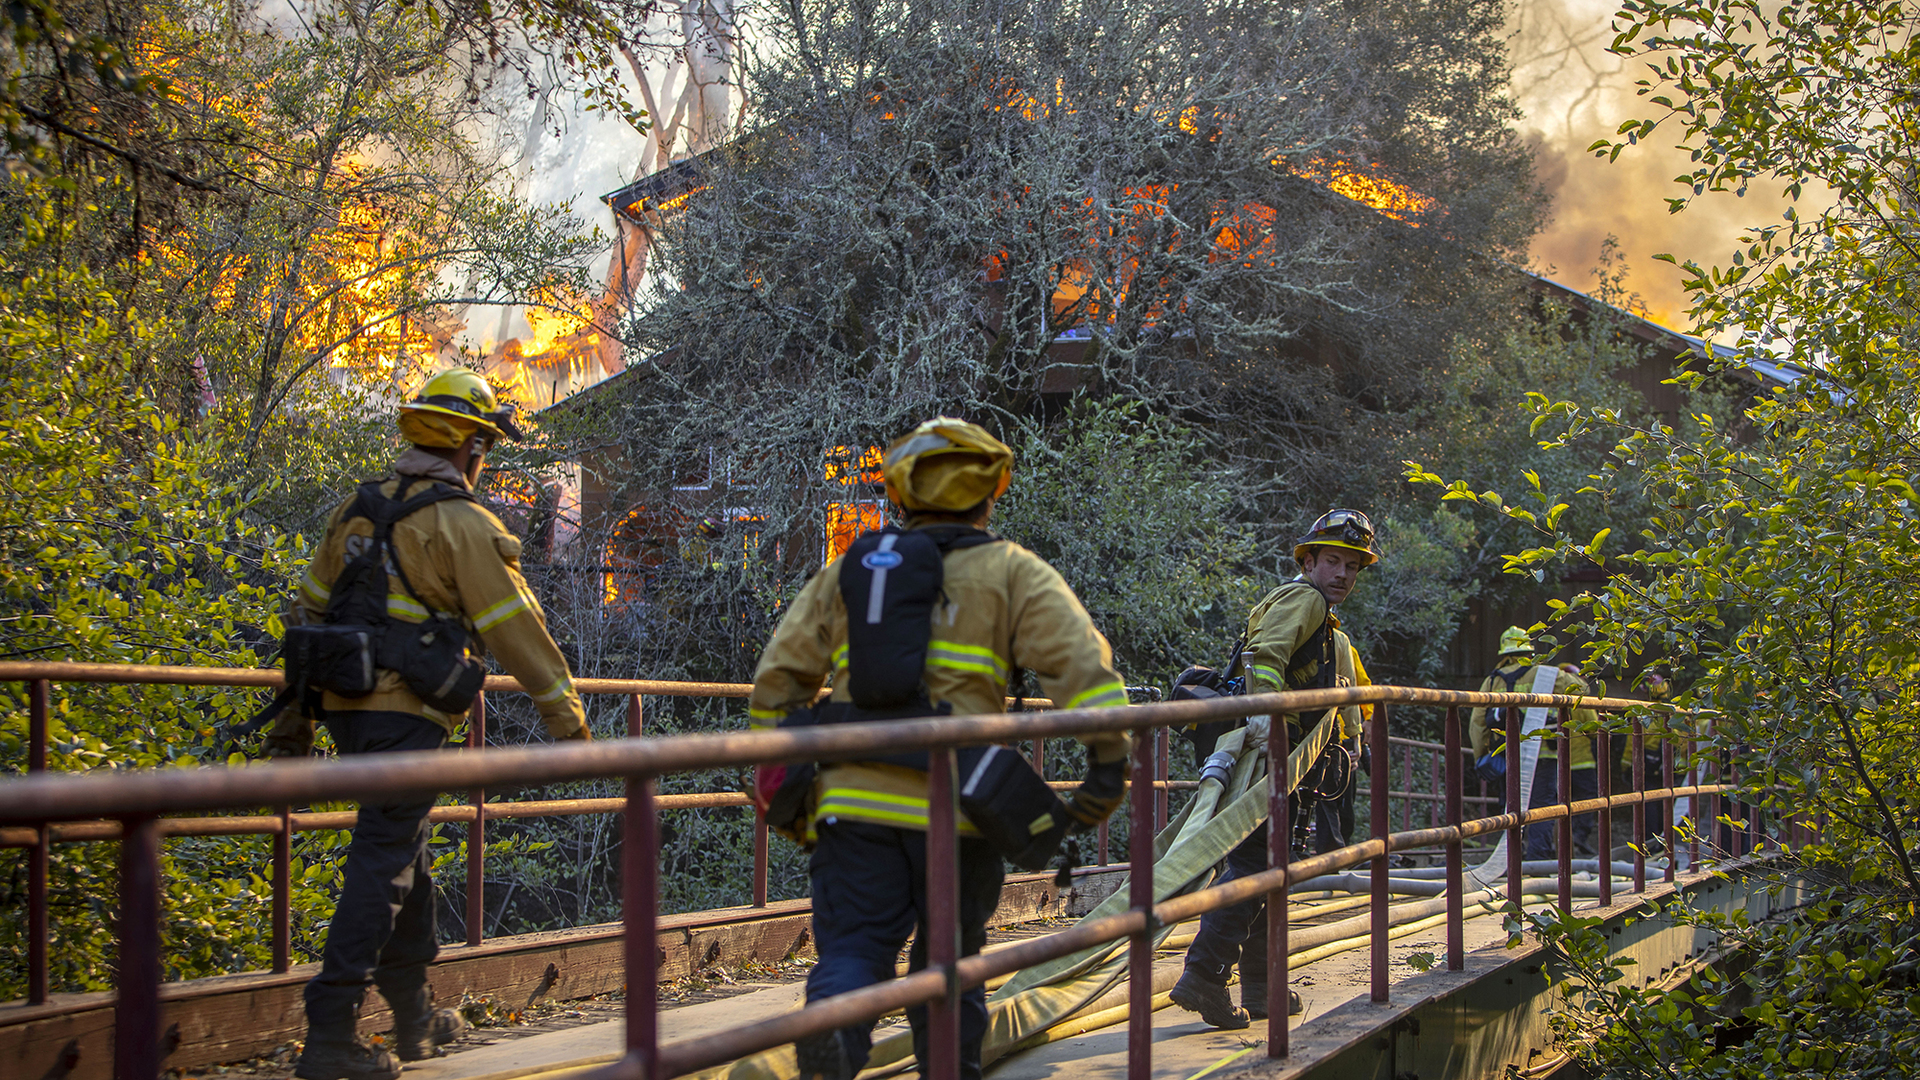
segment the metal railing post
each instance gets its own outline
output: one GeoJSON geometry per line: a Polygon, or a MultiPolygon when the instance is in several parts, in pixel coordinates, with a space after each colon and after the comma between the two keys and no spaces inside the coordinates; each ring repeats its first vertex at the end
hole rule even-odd
{"type": "Polygon", "coordinates": [[[1604,802],[1597,819],[1596,846],[1599,874],[1599,905],[1604,908],[1612,905],[1612,798],[1611,747],[1609,733],[1603,729],[1595,734],[1595,766],[1598,797],[1604,802]]]}
{"type": "MultiPolygon", "coordinates": [[[[1676,875],[1677,854],[1674,850],[1675,842],[1675,815],[1676,801],[1671,796],[1661,801],[1664,842],[1667,854],[1664,882],[1673,883],[1676,875]]],[[[1672,740],[1662,739],[1662,788],[1671,789],[1674,785],[1672,740]]],[[[1698,795],[1690,796],[1690,807],[1693,811],[1696,825],[1689,857],[1689,872],[1696,869],[1699,856],[1698,837],[1698,795]]],[[[1690,778],[1698,771],[1694,753],[1694,742],[1689,738],[1690,783],[1698,784],[1690,778]]]]}
{"type": "Polygon", "coordinates": [[[654,777],[638,776],[627,779],[625,821],[622,847],[626,1041],[627,1058],[640,1078],[655,1080],[659,1058],[658,1027],[658,827],[654,777]]]}
{"type": "Polygon", "coordinates": [[[928,1044],[931,1061],[924,1063],[929,1080],[957,1080],[959,1073],[960,1039],[960,989],[956,969],[959,953],[957,814],[954,750],[948,747],[929,751],[928,793],[929,818],[926,838],[926,870],[927,924],[930,937],[927,952],[927,965],[942,972],[945,982],[945,994],[928,1004],[928,1044]]]}
{"type": "MultiPolygon", "coordinates": [[[[1644,761],[1644,723],[1636,717],[1632,722],[1631,751],[1633,758],[1631,765],[1633,790],[1642,796],[1633,806],[1633,892],[1642,894],[1646,888],[1645,867],[1645,847],[1647,842],[1644,761]]],[[[1668,851],[1668,858],[1672,858],[1675,853],[1668,851]]]]}
{"type": "Polygon", "coordinates": [[[1282,869],[1282,879],[1278,889],[1268,894],[1266,907],[1267,929],[1267,973],[1268,1058],[1283,1058],[1288,1055],[1289,1019],[1288,955],[1289,899],[1286,868],[1290,866],[1292,823],[1290,819],[1290,738],[1284,716],[1270,717],[1268,738],[1269,782],[1269,867],[1282,869]]]}
{"type": "MultiPolygon", "coordinates": [[[[1506,812],[1518,816],[1522,805],[1520,736],[1521,722],[1518,708],[1506,709],[1507,730],[1505,750],[1507,759],[1506,780],[1507,795],[1506,812]]],[[[1507,864],[1509,883],[1509,899],[1519,912],[1523,905],[1523,861],[1525,849],[1525,825],[1517,821],[1509,828],[1508,837],[1507,864]]]]}
{"type": "Polygon", "coordinates": [[[1168,728],[1160,727],[1155,730],[1155,767],[1154,774],[1155,786],[1154,809],[1155,834],[1164,829],[1169,819],[1169,791],[1166,786],[1170,770],[1170,734],[1168,728]]]}
{"type": "Polygon", "coordinates": [[[1419,801],[1411,797],[1414,791],[1413,780],[1413,763],[1414,751],[1412,747],[1403,747],[1402,768],[1402,816],[1403,829],[1412,831],[1415,805],[1419,801]]]}
{"type": "Polygon", "coordinates": [[[1444,798],[1442,753],[1429,753],[1429,790],[1434,794],[1441,797],[1428,801],[1427,827],[1436,828],[1442,825],[1444,798]]]}
{"type": "Polygon", "coordinates": [[[1568,811],[1557,822],[1557,853],[1558,867],[1557,900],[1562,915],[1570,914],[1572,906],[1571,884],[1572,868],[1572,843],[1571,784],[1572,780],[1571,759],[1572,754],[1571,709],[1565,705],[1559,708],[1557,778],[1558,800],[1568,811]]]}
{"type": "MultiPolygon", "coordinates": [[[[28,1004],[45,1004],[50,993],[49,922],[48,894],[50,883],[51,827],[44,822],[37,824],[37,840],[28,851],[28,923],[27,932],[28,1004]]],[[[27,769],[29,773],[46,772],[48,760],[50,683],[45,679],[33,679],[27,683],[30,719],[27,769]]]]}
{"type": "Polygon", "coordinates": [[[628,698],[626,714],[628,738],[642,738],[644,721],[644,700],[641,694],[630,694],[628,698]]]}
{"type": "Polygon", "coordinates": [[[753,837],[752,907],[764,908],[768,905],[769,891],[769,832],[763,811],[756,806],[753,811],[754,818],[753,837]]]}
{"type": "Polygon", "coordinates": [[[114,1031],[114,1075],[117,1080],[158,1080],[161,1058],[159,989],[161,978],[159,840],[158,818],[148,816],[123,819],[121,835],[117,962],[114,1031]]]}
{"type": "Polygon", "coordinates": [[[1370,823],[1372,838],[1383,843],[1382,852],[1373,858],[1371,870],[1371,1000],[1383,1004],[1389,999],[1388,970],[1388,936],[1389,854],[1383,849],[1391,827],[1388,817],[1388,706],[1383,702],[1377,705],[1369,736],[1372,761],[1370,823]]]}
{"type": "Polygon", "coordinates": [[[1150,1080],[1151,1062],[1154,934],[1153,901],[1153,788],[1143,780],[1153,775],[1153,729],[1137,729],[1133,735],[1131,772],[1134,779],[1130,786],[1129,905],[1146,916],[1142,930],[1132,937],[1129,948],[1128,1080],[1150,1080]]]}
{"type": "Polygon", "coordinates": [[[272,972],[281,973],[290,970],[291,950],[291,847],[293,827],[291,806],[283,804],[277,809],[278,827],[272,838],[274,843],[272,899],[272,972]]]}
{"type": "MultiPolygon", "coordinates": [[[[1447,965],[1450,970],[1463,970],[1464,964],[1463,843],[1457,834],[1445,844],[1447,920],[1447,965]]],[[[1457,705],[1447,707],[1444,738],[1446,758],[1444,824],[1457,826],[1463,823],[1463,793],[1464,771],[1461,750],[1460,711],[1457,705]]]]}
{"type": "Polygon", "coordinates": [[[1097,828],[1097,865],[1106,866],[1110,864],[1110,835],[1108,822],[1103,820],[1097,828]]]}
{"type": "MultiPolygon", "coordinates": [[[[484,788],[475,788],[470,791],[469,799],[474,816],[467,829],[466,892],[466,945],[477,946],[483,941],[485,847],[484,788]]],[[[470,750],[484,749],[486,739],[486,700],[483,692],[476,695],[469,715],[466,747],[470,750]]]]}

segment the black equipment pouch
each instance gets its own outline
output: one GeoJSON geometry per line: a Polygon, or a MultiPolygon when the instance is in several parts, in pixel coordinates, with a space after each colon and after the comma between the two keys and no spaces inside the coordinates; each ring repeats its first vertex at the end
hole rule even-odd
{"type": "Polygon", "coordinates": [[[468,633],[458,620],[437,612],[419,625],[396,620],[387,627],[379,666],[399,672],[410,690],[428,706],[453,714],[462,713],[472,704],[482,687],[486,672],[477,659],[470,655],[468,633]]]}
{"type": "Polygon", "coordinates": [[[1006,746],[962,749],[957,755],[958,804],[970,822],[998,853],[1022,870],[1046,869],[1073,820],[1065,805],[1022,755],[1006,746]]]}
{"type": "Polygon", "coordinates": [[[383,627],[362,625],[318,625],[293,627],[287,629],[282,646],[288,687],[314,687],[348,698],[363,697],[373,692],[377,683],[383,627]]]}
{"type": "MultiPolygon", "coordinates": [[[[770,790],[763,789],[758,793],[768,802],[764,820],[771,829],[799,843],[806,844],[805,832],[811,813],[814,782],[819,771],[813,762],[798,762],[778,766],[756,773],[755,784],[765,783],[770,790]]],[[[791,711],[777,726],[781,728],[795,728],[811,726],[820,721],[816,708],[799,708],[791,711]]]]}
{"type": "MultiPolygon", "coordinates": [[[[356,561],[378,559],[379,574],[366,574],[364,586],[347,590],[351,603],[371,605],[376,600],[384,631],[377,655],[378,666],[399,673],[409,690],[430,707],[456,715],[469,707],[484,683],[485,668],[470,654],[468,630],[454,617],[435,612],[418,624],[392,619],[386,612],[384,571],[390,567],[406,594],[422,609],[431,611],[415,591],[391,542],[394,524],[434,503],[458,498],[472,500],[470,491],[435,481],[425,491],[400,499],[382,495],[379,481],[360,485],[358,497],[342,520],[358,516],[370,519],[375,527],[371,544],[356,561]]],[[[329,622],[335,620],[335,602],[342,601],[343,592],[336,586],[328,611],[329,622]]],[[[408,484],[403,483],[397,494],[405,496],[408,484]]]]}

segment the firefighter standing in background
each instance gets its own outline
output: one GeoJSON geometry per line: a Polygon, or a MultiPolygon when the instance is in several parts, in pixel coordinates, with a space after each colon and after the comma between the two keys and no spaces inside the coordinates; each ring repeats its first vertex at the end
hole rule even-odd
{"type": "MultiPolygon", "coordinates": [[[[438,953],[426,818],[432,797],[360,807],[346,859],[342,891],[327,933],[321,970],[305,988],[308,1037],[295,1075],[305,1080],[392,1080],[401,1073],[394,1053],[362,1043],[355,1032],[360,1003],[368,984],[376,985],[393,1012],[395,1052],[402,1062],[431,1057],[466,1025],[454,1010],[432,1008],[426,968],[438,953]]],[[[435,612],[457,617],[530,693],[555,739],[588,739],[585,715],[566,662],[546,630],[543,613],[518,569],[519,543],[495,516],[468,498],[451,498],[423,507],[392,525],[386,603],[389,620],[418,624],[435,612]]],[[[389,498],[404,498],[443,484],[471,492],[493,442],[519,433],[484,378],[456,369],[431,378],[416,399],[400,406],[399,432],[413,446],[399,456],[379,491],[389,498]]],[[[284,711],[263,744],[269,757],[305,757],[311,752],[314,720],[325,723],[340,754],[440,749],[463,718],[431,708],[411,691],[399,672],[381,669],[373,693],[361,699],[322,695],[317,716],[301,708],[284,711]]],[[[358,496],[336,511],[299,590],[295,616],[308,625],[323,622],[342,567],[372,541],[373,523],[348,513],[358,496]]]]}
{"type": "MultiPolygon", "coordinates": [[[[1247,648],[1252,654],[1249,692],[1266,692],[1354,684],[1354,650],[1330,609],[1348,597],[1362,569],[1377,562],[1370,519],[1356,510],[1336,509],[1322,516],[1292,551],[1301,573],[1270,592],[1249,614],[1247,648]],[[1324,670],[1329,659],[1334,671],[1324,670]]],[[[1171,992],[1172,1001],[1214,1027],[1235,1030],[1267,1015],[1266,952],[1264,902],[1257,899],[1206,913],[1186,957],[1184,973],[1171,992]],[[1235,1007],[1225,987],[1236,959],[1240,963],[1242,1008],[1235,1007]]],[[[1228,854],[1219,884],[1268,870],[1268,830],[1262,827],[1228,854]]],[[[1298,746],[1313,722],[1342,723],[1337,717],[1288,715],[1275,718],[1289,724],[1290,745],[1298,746]]],[[[1290,1013],[1302,1011],[1298,995],[1290,996],[1290,1013]]],[[[1264,728],[1253,737],[1265,741],[1264,728]]]]}
{"type": "MultiPolygon", "coordinates": [[[[1484,693],[1532,693],[1538,667],[1534,660],[1534,647],[1527,631],[1514,625],[1501,634],[1497,664],[1478,689],[1484,693]]],[[[1478,774],[1504,799],[1506,761],[1504,754],[1505,720],[1497,716],[1490,724],[1488,709],[1479,706],[1470,712],[1469,739],[1478,774]]],[[[1536,808],[1558,803],[1558,737],[1551,721],[1542,728],[1532,790],[1527,805],[1536,808]]],[[[1570,738],[1573,791],[1588,799],[1598,793],[1591,736],[1576,734],[1570,738]]],[[[1530,823],[1526,828],[1523,860],[1536,860],[1556,858],[1555,821],[1530,823]]],[[[1577,675],[1555,668],[1554,694],[1591,697],[1587,683],[1577,675]]],[[[1593,814],[1577,816],[1572,830],[1576,847],[1588,848],[1596,820],[1593,814]]],[[[1589,708],[1577,708],[1572,713],[1576,726],[1588,730],[1597,725],[1597,713],[1589,708]]]]}
{"type": "MultiPolygon", "coordinates": [[[[933,607],[933,632],[921,678],[931,711],[962,715],[1002,713],[1010,674],[1017,668],[1032,671],[1052,700],[1067,708],[1125,706],[1129,700],[1106,641],[1062,577],[1043,560],[1018,545],[980,533],[1011,478],[1012,451],[975,424],[943,417],[921,425],[889,447],[881,466],[888,494],[904,516],[906,529],[967,534],[975,546],[944,548],[944,595],[933,607]]],[[[810,877],[817,962],[807,980],[809,1003],[892,978],[899,949],[913,933],[912,969],[926,965],[925,836],[929,812],[925,770],[881,761],[824,764],[814,788],[810,877]]],[[[752,725],[767,728],[812,703],[829,674],[834,678],[831,704],[851,707],[848,614],[840,587],[844,556],[815,575],[795,599],[760,658],[750,703],[752,725]]],[[[985,923],[996,906],[1004,873],[1001,858],[963,819],[958,854],[960,955],[973,955],[985,946],[985,923]]],[[[1125,733],[1088,735],[1089,777],[1067,802],[1080,829],[1104,820],[1121,801],[1130,742],[1125,733]]],[[[865,1065],[871,1047],[871,1021],[797,1042],[801,1080],[848,1080],[865,1065]]],[[[977,1079],[987,1018],[984,988],[974,986],[960,996],[961,1077],[977,1079]]],[[[909,1009],[917,1057],[927,1069],[926,1009],[909,1009]]]]}

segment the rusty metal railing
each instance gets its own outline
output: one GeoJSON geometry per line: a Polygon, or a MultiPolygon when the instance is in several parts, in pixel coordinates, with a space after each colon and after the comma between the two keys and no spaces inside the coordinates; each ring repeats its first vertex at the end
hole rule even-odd
{"type": "MultiPolygon", "coordinates": [[[[1509,851],[1522,852],[1521,830],[1532,821],[1560,821],[1559,906],[1571,910],[1570,815],[1599,812],[1606,846],[1613,806],[1634,806],[1637,824],[1647,803],[1709,794],[1717,800],[1727,783],[1699,784],[1699,758],[1689,748],[1690,784],[1674,788],[1670,753],[1659,789],[1649,790],[1637,770],[1635,792],[1570,802],[1525,811],[1463,821],[1459,707],[1507,704],[1557,707],[1562,771],[1570,761],[1569,712],[1575,705],[1614,712],[1645,702],[1373,686],[1145,705],[1128,708],[934,718],[886,724],[644,738],[442,755],[370,755],[342,760],[79,776],[39,775],[0,784],[0,825],[48,830],[56,823],[106,818],[119,821],[121,880],[115,1038],[116,1074],[124,1080],[153,1080],[160,1071],[158,863],[161,815],[383,796],[391,797],[614,777],[627,779],[623,857],[627,1056],[598,1073],[605,1080],[671,1077],[909,1006],[928,1004],[932,1029],[931,1076],[945,1079],[957,1070],[957,992],[995,977],[1102,942],[1131,939],[1129,1076],[1146,1077],[1150,1064],[1152,929],[1246,899],[1269,898],[1269,1056],[1287,1054],[1287,884],[1371,861],[1373,997],[1387,1000],[1388,858],[1391,853],[1435,844],[1445,847],[1449,967],[1463,966],[1463,842],[1507,830],[1509,851]],[[1373,702],[1371,839],[1287,865],[1288,809],[1284,791],[1276,786],[1270,809],[1273,870],[1153,904],[1151,889],[1157,784],[1134,784],[1129,795],[1131,910],[985,955],[956,958],[954,748],[1130,730],[1135,776],[1155,776],[1157,733],[1174,725],[1373,702]],[[658,777],[675,773],[777,762],[842,760],[920,749],[930,753],[929,879],[931,955],[929,968],[758,1023],[661,1045],[658,1036],[658,777]],[[1388,711],[1390,703],[1445,706],[1446,824],[1390,833],[1388,711]]],[[[1286,724],[1270,726],[1269,761],[1287,760],[1286,724]]],[[[1521,901],[1521,860],[1510,863],[1509,899],[1521,901]]],[[[1518,805],[1518,757],[1508,763],[1510,805],[1518,805]]],[[[1611,902],[1611,872],[1600,874],[1602,903],[1611,902]]],[[[1644,863],[1636,861],[1633,889],[1645,890],[1644,863]]],[[[1515,720],[1506,744],[1513,755],[1521,745],[1515,720]]],[[[1667,813],[1668,852],[1674,851],[1671,812],[1667,813]]]]}
{"type": "MultiPolygon", "coordinates": [[[[49,715],[56,683],[102,683],[231,687],[276,690],[283,684],[279,670],[265,669],[18,661],[0,663],[0,682],[24,682],[29,706],[28,773],[46,771],[49,715]]],[[[292,838],[295,833],[349,829],[358,817],[354,811],[303,813],[284,803],[265,816],[158,819],[159,837],[262,835],[272,837],[269,904],[272,930],[270,970],[278,974],[291,969],[293,944],[291,902],[292,838]]],[[[467,832],[463,915],[469,947],[483,943],[487,820],[621,813],[626,805],[623,798],[487,802],[484,788],[467,792],[467,805],[435,806],[428,821],[465,825],[467,832]]],[[[118,821],[89,821],[30,828],[0,828],[0,848],[28,848],[27,926],[27,1003],[44,1005],[50,993],[48,894],[52,844],[116,841],[122,836],[118,821]]],[[[576,680],[576,689],[585,696],[605,695],[626,697],[627,734],[642,736],[648,697],[746,698],[751,684],[589,678],[576,680]]],[[[766,822],[755,812],[750,905],[763,908],[769,903],[770,855],[766,822]]],[[[655,802],[662,811],[751,806],[750,800],[738,791],[660,795],[655,802]]],[[[487,693],[524,692],[512,677],[490,676],[469,717],[466,748],[484,747],[487,730],[487,693]]],[[[1164,729],[1156,743],[1156,828],[1168,821],[1168,792],[1195,787],[1192,781],[1168,781],[1169,748],[1164,729]]],[[[1098,832],[1096,865],[1109,865],[1108,828],[1103,823],[1098,832]]],[[[1033,757],[1036,768],[1044,767],[1046,744],[1035,739],[1033,757]]],[[[1021,699],[1022,708],[1050,709],[1048,700],[1021,699]]],[[[1394,743],[1438,750],[1438,745],[1395,738],[1394,743]]],[[[1392,797],[1429,798],[1424,794],[1395,792],[1392,797]]]]}

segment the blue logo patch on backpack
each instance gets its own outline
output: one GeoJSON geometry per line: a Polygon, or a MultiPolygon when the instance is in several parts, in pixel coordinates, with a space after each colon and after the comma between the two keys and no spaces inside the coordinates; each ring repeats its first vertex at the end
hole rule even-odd
{"type": "Polygon", "coordinates": [[[877,550],[868,553],[860,559],[860,564],[868,570],[887,570],[900,566],[905,560],[904,555],[898,551],[888,550],[877,550]]]}

